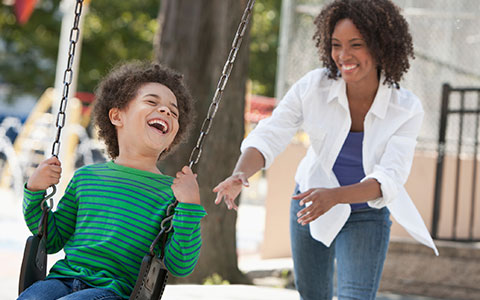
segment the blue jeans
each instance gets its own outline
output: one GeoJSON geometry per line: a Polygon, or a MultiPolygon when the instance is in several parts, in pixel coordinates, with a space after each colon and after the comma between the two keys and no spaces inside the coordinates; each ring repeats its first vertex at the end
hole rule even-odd
{"type": "Polygon", "coordinates": [[[111,291],[106,289],[90,287],[80,280],[69,278],[63,279],[49,279],[36,282],[24,291],[17,300],[79,300],[81,299],[86,300],[119,300],[124,299],[111,291]]]}
{"type": "MultiPolygon", "coordinates": [[[[379,286],[383,266],[388,248],[391,222],[389,218],[390,214],[387,208],[377,209],[367,208],[353,212],[329,248],[311,237],[308,225],[304,226],[297,223],[296,213],[303,208],[299,204],[299,200],[291,200],[290,225],[291,243],[294,266],[295,284],[302,300],[331,300],[333,296],[334,268],[335,258],[337,266],[337,295],[339,300],[354,299],[363,300],[374,299],[379,286]]],[[[298,188],[295,193],[299,193],[298,188]]]]}

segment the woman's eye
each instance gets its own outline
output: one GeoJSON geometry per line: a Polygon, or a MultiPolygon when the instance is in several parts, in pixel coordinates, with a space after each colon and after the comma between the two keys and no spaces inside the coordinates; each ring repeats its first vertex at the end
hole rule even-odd
{"type": "Polygon", "coordinates": [[[152,100],[148,100],[147,103],[149,104],[156,105],[156,101],[152,100]]]}
{"type": "Polygon", "coordinates": [[[338,44],[332,44],[332,48],[337,48],[341,46],[338,44]]]}
{"type": "Polygon", "coordinates": [[[353,44],[352,46],[356,48],[362,47],[364,45],[360,44],[353,44]]]}

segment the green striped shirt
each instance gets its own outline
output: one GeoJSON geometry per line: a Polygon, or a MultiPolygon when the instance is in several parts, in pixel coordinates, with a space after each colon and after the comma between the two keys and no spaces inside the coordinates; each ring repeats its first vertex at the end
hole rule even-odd
{"type": "MultiPolygon", "coordinates": [[[[49,213],[48,222],[47,249],[48,253],[55,253],[64,248],[65,258],[55,263],[47,278],[78,278],[93,287],[109,289],[128,300],[135,284],[143,257],[149,252],[149,247],[159,231],[161,221],[166,213],[167,206],[175,200],[171,187],[174,177],[158,174],[118,165],[111,161],[106,163],[86,166],[76,171],[55,211],[49,213]]],[[[206,213],[202,205],[183,203],[178,203],[173,217],[173,229],[167,238],[164,262],[169,271],[176,276],[186,276],[192,272],[198,260],[201,245],[200,220],[206,213]]],[[[27,225],[32,233],[36,235],[41,214],[40,202],[43,198],[44,191],[32,192],[26,189],[24,193],[23,212],[27,225]]]]}

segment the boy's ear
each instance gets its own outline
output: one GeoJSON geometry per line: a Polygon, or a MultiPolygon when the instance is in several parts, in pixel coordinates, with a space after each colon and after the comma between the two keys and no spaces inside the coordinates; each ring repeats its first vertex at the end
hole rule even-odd
{"type": "Polygon", "coordinates": [[[119,108],[111,108],[109,111],[109,117],[110,121],[114,126],[121,127],[123,124],[121,116],[121,113],[119,108]]]}

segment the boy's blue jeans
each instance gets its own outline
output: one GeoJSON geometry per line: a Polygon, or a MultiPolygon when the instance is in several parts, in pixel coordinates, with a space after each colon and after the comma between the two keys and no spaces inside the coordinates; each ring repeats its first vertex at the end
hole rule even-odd
{"type": "Polygon", "coordinates": [[[87,285],[80,280],[68,278],[66,279],[50,279],[36,282],[24,291],[17,300],[78,300],[82,299],[97,300],[121,300],[122,298],[111,291],[99,288],[93,288],[87,285]]]}
{"type": "Polygon", "coordinates": [[[334,263],[336,258],[337,270],[337,295],[339,300],[353,299],[366,300],[375,298],[377,292],[389,242],[391,222],[389,218],[390,214],[387,208],[377,209],[365,209],[353,211],[347,222],[335,239],[331,246],[327,247],[320,242],[313,239],[310,234],[308,225],[304,226],[298,224],[296,214],[301,208],[298,200],[292,200],[291,204],[290,223],[291,245],[294,264],[295,283],[302,300],[331,300],[333,296],[333,287],[334,263]]]}

